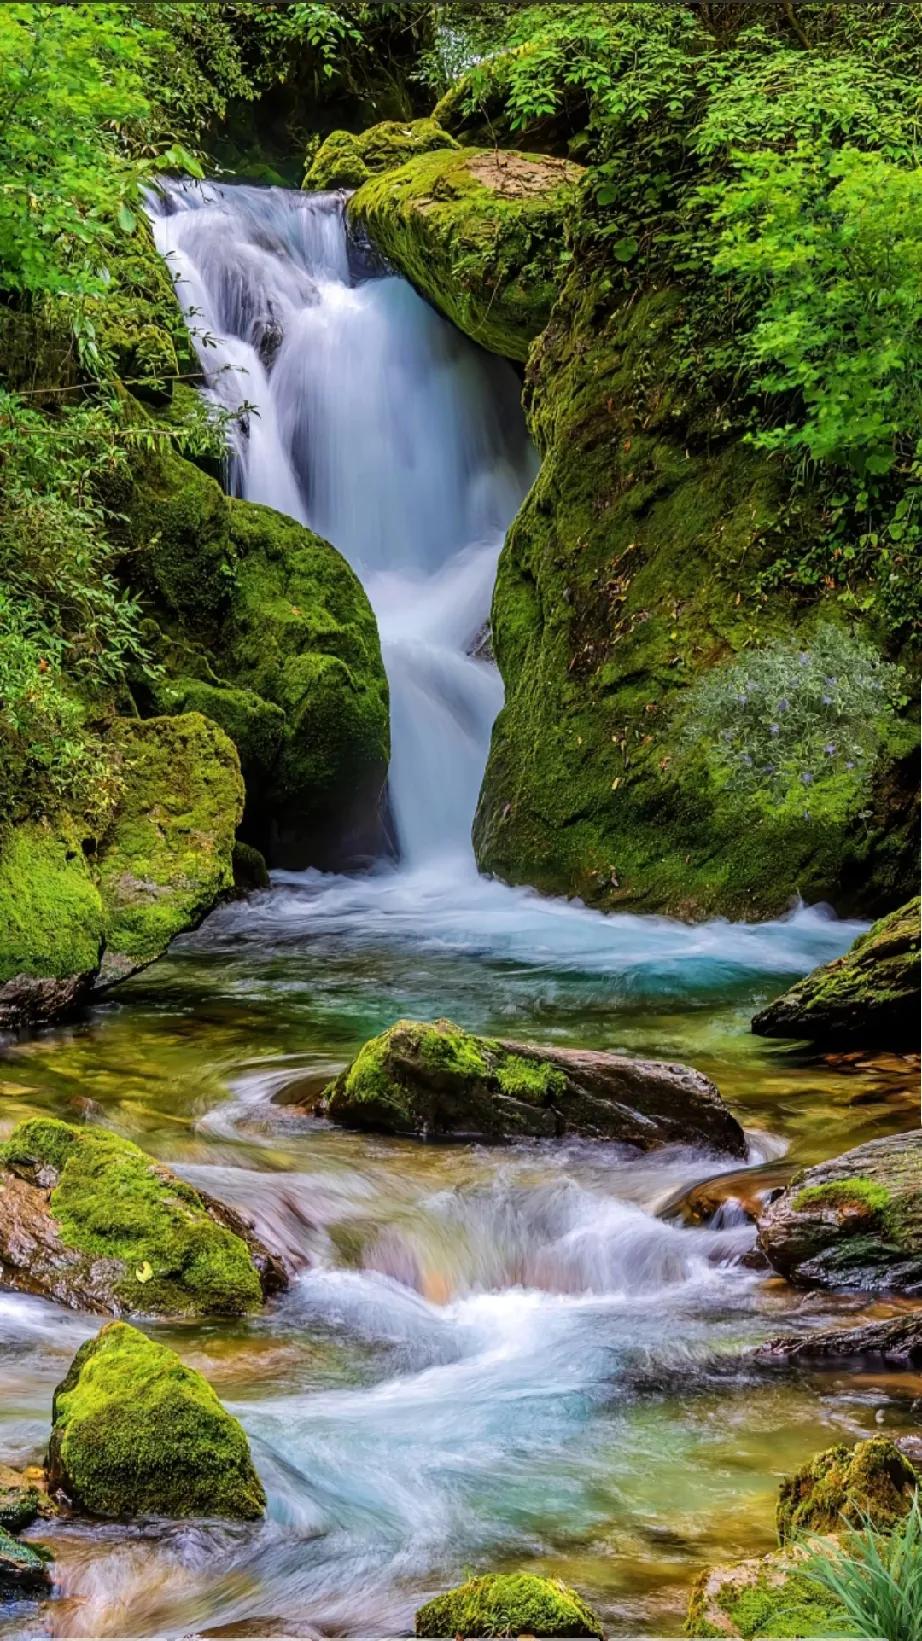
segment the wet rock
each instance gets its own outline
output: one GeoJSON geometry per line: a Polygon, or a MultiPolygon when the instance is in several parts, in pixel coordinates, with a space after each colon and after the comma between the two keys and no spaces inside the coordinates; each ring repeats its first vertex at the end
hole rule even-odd
{"type": "Polygon", "coordinates": [[[0,1599],[16,1595],[36,1595],[51,1587],[49,1563],[52,1559],[49,1552],[38,1546],[21,1543],[0,1527],[0,1599]]]}
{"type": "Polygon", "coordinates": [[[804,1335],[780,1335],[768,1341],[754,1353],[757,1360],[770,1363],[811,1365],[846,1361],[860,1363],[882,1364],[888,1367],[922,1368],[922,1311],[864,1324],[855,1328],[826,1330],[804,1335]]]}
{"type": "Polygon", "coordinates": [[[455,149],[458,145],[453,137],[430,117],[412,121],[383,121],[358,134],[338,129],[327,136],[311,159],[304,176],[303,187],[310,192],[357,188],[371,176],[396,168],[417,155],[439,150],[455,149]]]}
{"type": "Polygon", "coordinates": [[[53,1120],[36,1119],[20,1124],[1,1151],[5,1170],[0,1178],[0,1269],[6,1284],[81,1309],[112,1314],[183,1315],[241,1315],[258,1308],[264,1296],[288,1285],[283,1265],[255,1236],[240,1214],[189,1186],[128,1141],[101,1129],[81,1128],[53,1120]]]}
{"type": "Polygon", "coordinates": [[[499,1141],[515,1137],[556,1138],[571,1134],[618,1141],[648,1150],[677,1141],[741,1155],[745,1150],[744,1133],[708,1079],[686,1066],[632,1059],[617,1054],[549,1048],[475,1036],[442,1019],[432,1024],[402,1020],[365,1045],[353,1062],[325,1091],[325,1114],[343,1126],[430,1138],[453,1137],[499,1141]]]}
{"type": "Polygon", "coordinates": [[[600,1620],[575,1591],[558,1580],[525,1573],[479,1576],[428,1602],[416,1612],[414,1633],[419,1637],[463,1636],[468,1637],[493,1637],[514,1636],[599,1637],[603,1634],[600,1620]]]}
{"type": "Polygon", "coordinates": [[[841,1444],[821,1452],[780,1485],[776,1519],[779,1543],[783,1546],[806,1534],[836,1534],[847,1526],[858,1527],[867,1519],[880,1532],[889,1531],[911,1508],[915,1492],[922,1482],[922,1475],[891,1439],[881,1437],[859,1442],[853,1447],[841,1444]]]}
{"type": "Polygon", "coordinates": [[[364,183],[348,204],[349,220],[362,225],[378,247],[429,301],[481,346],[510,359],[525,360],[531,343],[545,327],[561,281],[564,213],[583,169],[568,161],[547,156],[486,148],[455,149],[423,154],[364,183]]]}
{"type": "Polygon", "coordinates": [[[49,1517],[56,1513],[53,1503],[44,1490],[44,1479],[41,1470],[34,1467],[22,1472],[0,1463],[0,1529],[8,1533],[18,1533],[30,1526],[40,1517],[49,1517]]]}
{"type": "Polygon", "coordinates": [[[901,909],[880,920],[839,959],[817,969],[755,1016],[751,1030],[763,1036],[802,1038],[833,1047],[882,1044],[891,1049],[918,1047],[920,1031],[920,900],[918,896],[901,909]]]}
{"type": "Polygon", "coordinates": [[[676,1220],[697,1227],[706,1226],[712,1229],[727,1229],[746,1221],[755,1223],[763,1210],[770,1195],[786,1182],[790,1169],[784,1165],[769,1164],[764,1166],[721,1174],[681,1189],[660,1209],[660,1218],[676,1220]]]}
{"type": "Polygon", "coordinates": [[[702,1573],[693,1585],[684,1630],[686,1636],[731,1638],[832,1636],[846,1632],[847,1615],[832,1597],[804,1576],[805,1551],[794,1549],[751,1558],[740,1563],[714,1567],[702,1573]]]}
{"type": "Polygon", "coordinates": [[[797,1285],[922,1294],[922,1131],[876,1139],[824,1164],[800,1172],[759,1217],[759,1243],[775,1269],[797,1285]]]}
{"type": "Polygon", "coordinates": [[[255,1471],[244,1429],[224,1408],[209,1383],[171,1351],[126,1323],[114,1322],[81,1347],[54,1396],[52,1432],[45,1466],[49,1491],[63,1495],[76,1509],[110,1519],[152,1514],[170,1517],[209,1516],[253,1520],[265,1513],[265,1494],[255,1471]]]}

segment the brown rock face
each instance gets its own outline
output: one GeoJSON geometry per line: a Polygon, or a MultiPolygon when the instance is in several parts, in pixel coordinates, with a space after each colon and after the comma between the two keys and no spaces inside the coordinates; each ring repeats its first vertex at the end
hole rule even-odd
{"type": "Polygon", "coordinates": [[[791,1281],[806,1286],[922,1294],[922,1131],[880,1138],[823,1164],[801,1172],[765,1210],[759,1220],[759,1243],[773,1266],[791,1281]]]}

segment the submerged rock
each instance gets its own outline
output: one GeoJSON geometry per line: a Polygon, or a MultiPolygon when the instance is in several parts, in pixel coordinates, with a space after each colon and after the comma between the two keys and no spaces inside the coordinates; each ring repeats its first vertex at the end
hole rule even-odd
{"type": "Polygon", "coordinates": [[[415,1634],[419,1637],[501,1637],[526,1635],[550,1637],[602,1637],[601,1621],[575,1591],[558,1580],[525,1573],[478,1576],[434,1599],[418,1609],[415,1619],[415,1634]]]}
{"type": "Polygon", "coordinates": [[[0,1268],[6,1283],[81,1309],[107,1313],[173,1316],[241,1315],[260,1307],[264,1296],[288,1285],[284,1270],[237,1213],[191,1187],[130,1142],[102,1129],[77,1127],[51,1119],[33,1119],[20,1124],[0,1152],[5,1171],[0,1178],[0,1268]]]}
{"type": "Polygon", "coordinates": [[[209,1383],[166,1347],[151,1340],[129,1324],[115,1322],[81,1347],[53,1398],[53,1425],[46,1463],[49,1491],[62,1494],[75,1508],[100,1517],[121,1518],[152,1514],[170,1517],[209,1516],[254,1520],[264,1514],[265,1498],[242,1425],[225,1410],[209,1383]]]}
{"type": "Polygon", "coordinates": [[[509,359],[525,360],[531,344],[546,324],[560,284],[564,213],[583,170],[572,162],[543,155],[486,149],[455,149],[422,155],[365,183],[349,202],[348,218],[365,229],[378,249],[442,312],[476,342],[509,359]]]}
{"type": "Polygon", "coordinates": [[[803,1535],[837,1533],[847,1526],[859,1527],[867,1520],[877,1531],[888,1532],[911,1508],[915,1492],[922,1483],[922,1475],[892,1441],[881,1437],[859,1442],[853,1447],[841,1444],[820,1453],[780,1485],[776,1519],[779,1543],[783,1546],[803,1535]]]}
{"type": "Polygon", "coordinates": [[[244,798],[235,748],[217,725],[194,712],[150,721],[116,717],[106,734],[109,774],[116,791],[112,814],[100,836],[80,816],[62,815],[9,828],[0,839],[0,1029],[43,1023],[74,1012],[98,984],[111,984],[143,968],[160,956],[175,935],[197,924],[233,886],[231,852],[244,798]]]}
{"type": "Polygon", "coordinates": [[[920,900],[918,896],[901,909],[879,920],[840,958],[813,971],[754,1017],[751,1030],[763,1036],[805,1038],[830,1046],[882,1045],[891,1049],[918,1048],[920,1032],[920,900]]]}
{"type": "Polygon", "coordinates": [[[798,1285],[922,1294],[922,1131],[876,1139],[830,1161],[802,1171],[764,1211],[758,1220],[760,1245],[776,1270],[798,1285]]]}
{"type": "Polygon", "coordinates": [[[302,185],[305,190],[316,191],[358,188],[371,176],[396,168],[417,155],[439,150],[455,149],[459,144],[435,119],[423,118],[411,121],[383,121],[357,134],[343,130],[335,130],[326,137],[307,167],[302,185]]]}
{"type": "Polygon", "coordinates": [[[352,1063],[325,1091],[325,1110],[330,1119],[345,1126],[426,1137],[478,1137],[498,1141],[520,1136],[547,1138],[576,1135],[620,1141],[646,1150],[677,1141],[741,1155],[746,1151],[743,1131],[707,1078],[685,1066],[632,1059],[617,1054],[548,1048],[475,1036],[442,1019],[432,1024],[402,1020],[365,1045],[352,1063]]]}
{"type": "Polygon", "coordinates": [[[0,1527],[0,1600],[17,1595],[37,1595],[51,1587],[51,1576],[49,1564],[53,1559],[50,1553],[42,1547],[20,1542],[0,1527]]]}
{"type": "Polygon", "coordinates": [[[780,1364],[820,1364],[839,1361],[868,1362],[893,1367],[922,1368],[922,1310],[851,1328],[819,1331],[804,1335],[780,1335],[768,1341],[754,1353],[757,1360],[780,1364]]]}

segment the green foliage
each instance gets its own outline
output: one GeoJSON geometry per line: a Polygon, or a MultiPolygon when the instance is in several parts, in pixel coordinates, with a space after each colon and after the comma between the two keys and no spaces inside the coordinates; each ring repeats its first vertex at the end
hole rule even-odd
{"type": "Polygon", "coordinates": [[[917,1491],[909,1513],[887,1534],[879,1534],[868,1519],[838,1547],[818,1541],[806,1569],[811,1581],[834,1597],[848,1615],[850,1635],[869,1638],[887,1637],[887,1641],[917,1641],[922,1629],[922,1511],[917,1491]]]}
{"type": "Polygon", "coordinates": [[[819,793],[825,812],[843,817],[869,787],[878,758],[900,740],[898,712],[905,703],[906,678],[898,667],[881,659],[874,647],[827,621],[801,642],[781,640],[757,649],[748,649],[731,661],[708,670],[688,692],[682,706],[684,744],[689,750],[700,749],[715,784],[776,813],[808,811],[819,793]]]}

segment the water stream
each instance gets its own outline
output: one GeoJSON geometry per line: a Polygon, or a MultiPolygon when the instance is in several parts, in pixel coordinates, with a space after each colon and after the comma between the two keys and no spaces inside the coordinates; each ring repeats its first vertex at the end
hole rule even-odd
{"type": "MultiPolygon", "coordinates": [[[[250,1215],[297,1272],[289,1293],[256,1319],[151,1329],[206,1372],[248,1429],[270,1502],[264,1525],[57,1522],[40,1533],[55,1548],[60,1599],[41,1608],[0,1608],[0,1635],[408,1634],[419,1602],[473,1570],[528,1566],[570,1579],[600,1608],[613,1633],[678,1634],[688,1585],[704,1563],[770,1548],[776,1476],[832,1440],[910,1423],[919,1376],[822,1374],[766,1379],[742,1355],[759,1338],[864,1312],[858,1301],[796,1294],[752,1262],[753,1226],[733,1205],[713,1227],[691,1228],[670,1207],[685,1188],[739,1163],[674,1147],[641,1159],[613,1145],[440,1148],[336,1132],[310,1114],[317,1091],[365,1037],[401,1016],[449,1015],[476,1029],[687,1060],[714,1078],[749,1130],[751,1169],[785,1168],[913,1122],[912,1073],[898,1057],[832,1060],[752,1038],[747,1023],[757,1001],[848,946],[858,928],[806,907],[770,924],[685,926],[663,917],[609,917],[478,878],[468,831],[501,685],[492,663],[471,653],[485,620],[501,537],[535,470],[511,368],[477,350],[346,234],[338,199],[240,187],[172,185],[155,213],[158,243],[178,273],[213,399],[258,406],[237,432],[230,479],[237,492],[290,512],[335,543],[361,574],[379,619],[392,696],[394,753],[389,783],[401,858],[366,875],[278,874],[269,892],[225,908],[82,1022],[0,1050],[5,1121],[41,1111],[108,1124],[250,1215]]],[[[25,1462],[41,1457],[53,1391],[76,1347],[99,1323],[23,1295],[0,1294],[0,1458],[25,1462]]]]}

